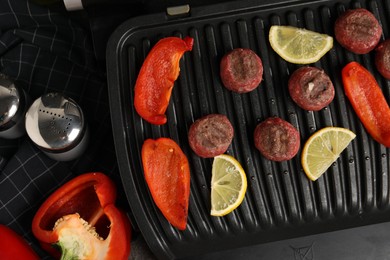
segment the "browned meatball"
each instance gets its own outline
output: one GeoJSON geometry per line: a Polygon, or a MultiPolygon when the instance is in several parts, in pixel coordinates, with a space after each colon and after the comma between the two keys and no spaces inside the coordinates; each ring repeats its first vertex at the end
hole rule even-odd
{"type": "Polygon", "coordinates": [[[308,67],[302,67],[293,72],[289,79],[288,86],[289,92],[291,97],[297,105],[306,110],[318,111],[325,107],[332,102],[334,97],[335,93],[334,87],[328,75],[321,69],[314,67],[308,67]]]}
{"type": "Polygon", "coordinates": [[[380,73],[381,75],[387,79],[390,79],[390,39],[379,44],[377,48],[376,49],[375,60],[375,64],[377,69],[380,73]]]}
{"type": "Polygon", "coordinates": [[[262,61],[256,53],[249,49],[238,48],[232,50],[223,57],[220,64],[220,74],[223,85],[228,89],[235,92],[240,93],[246,93],[251,91],[258,87],[262,79],[263,72],[263,68],[262,61]]]}
{"type": "Polygon", "coordinates": [[[357,54],[365,54],[373,50],[378,43],[380,39],[382,33],[382,29],[377,19],[372,13],[365,9],[361,8],[358,9],[348,10],[343,14],[336,20],[334,30],[336,39],[342,46],[348,50],[357,54]]]}
{"type": "Polygon", "coordinates": [[[276,117],[272,117],[267,119],[259,124],[257,126],[254,132],[254,138],[255,146],[265,158],[275,161],[283,161],[292,159],[297,153],[299,149],[300,145],[300,136],[298,130],[293,126],[289,123],[280,118],[276,117]]]}
{"type": "Polygon", "coordinates": [[[223,153],[227,150],[232,141],[234,134],[234,130],[232,125],[229,120],[225,115],[217,114],[210,114],[199,119],[194,122],[190,127],[188,137],[190,146],[195,153],[199,156],[205,158],[209,158],[214,157],[223,153]]]}

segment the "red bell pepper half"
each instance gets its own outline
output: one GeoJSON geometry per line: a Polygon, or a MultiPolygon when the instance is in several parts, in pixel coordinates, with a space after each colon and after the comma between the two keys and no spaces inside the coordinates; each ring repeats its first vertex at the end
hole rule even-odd
{"type": "Polygon", "coordinates": [[[144,173],[146,181],[153,199],[155,203],[165,217],[172,225],[180,230],[186,229],[190,189],[190,170],[187,158],[175,141],[168,138],[160,138],[156,140],[150,139],[145,140],[141,151],[144,173]]]}
{"type": "Polygon", "coordinates": [[[131,229],[129,220],[123,212],[116,208],[114,204],[116,199],[116,189],[114,183],[105,175],[101,173],[88,173],[79,176],[69,181],[51,194],[38,210],[33,219],[32,224],[32,230],[34,235],[40,242],[43,248],[53,254],[52,250],[49,249],[52,244],[62,252],[61,259],[128,259],[130,252],[131,229]]]}
{"type": "Polygon", "coordinates": [[[176,37],[168,37],[160,40],[157,43],[148,54],[141,68],[135,84],[135,92],[134,105],[137,112],[141,117],[150,123],[158,125],[165,124],[167,120],[165,113],[168,106],[175,80],[179,77],[180,68],[179,63],[181,58],[186,51],[191,51],[193,44],[193,38],[187,37],[183,39],[176,37]]]}
{"type": "Polygon", "coordinates": [[[390,109],[381,89],[374,77],[370,72],[357,62],[351,62],[345,66],[342,71],[342,79],[345,92],[356,113],[364,126],[373,139],[389,148],[390,146],[390,109]]]}
{"type": "Polygon", "coordinates": [[[0,260],[13,260],[17,259],[30,260],[36,260],[40,259],[39,257],[28,244],[25,240],[14,231],[6,226],[0,224],[0,240],[1,238],[0,247],[0,260]]]}

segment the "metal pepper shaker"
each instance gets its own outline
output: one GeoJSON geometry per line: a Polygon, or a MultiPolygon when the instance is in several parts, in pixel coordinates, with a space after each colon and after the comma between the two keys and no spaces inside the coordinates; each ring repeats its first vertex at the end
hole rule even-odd
{"type": "Polygon", "coordinates": [[[48,93],[35,100],[29,109],[26,114],[25,123],[27,133],[30,138],[46,155],[55,160],[60,161],[69,161],[77,158],[84,152],[87,146],[89,137],[87,125],[81,108],[74,100],[59,93],[48,93]]]}
{"type": "Polygon", "coordinates": [[[15,139],[20,137],[25,134],[25,130],[24,119],[25,113],[30,103],[30,99],[27,94],[23,89],[16,85],[14,81],[5,75],[0,73],[0,138],[15,139]]]}

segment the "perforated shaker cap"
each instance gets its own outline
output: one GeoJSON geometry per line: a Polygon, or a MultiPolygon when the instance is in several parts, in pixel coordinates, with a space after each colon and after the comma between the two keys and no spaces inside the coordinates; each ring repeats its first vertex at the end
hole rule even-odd
{"type": "Polygon", "coordinates": [[[27,112],[25,124],[27,133],[33,142],[44,150],[47,151],[57,153],[64,152],[69,150],[76,146],[81,140],[86,130],[83,113],[78,104],[73,100],[58,93],[49,93],[35,100],[27,112]]]}
{"type": "Polygon", "coordinates": [[[18,112],[24,101],[24,98],[19,91],[12,80],[0,73],[0,131],[8,129],[14,125],[16,117],[18,117],[18,112]]]}

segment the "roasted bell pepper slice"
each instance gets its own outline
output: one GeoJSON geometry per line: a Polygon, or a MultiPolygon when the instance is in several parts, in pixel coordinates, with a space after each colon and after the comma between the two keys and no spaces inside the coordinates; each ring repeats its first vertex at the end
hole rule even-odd
{"type": "Polygon", "coordinates": [[[34,235],[40,242],[43,248],[53,254],[52,250],[47,249],[52,245],[60,249],[61,254],[61,259],[128,259],[130,252],[131,229],[129,220],[125,214],[114,205],[116,198],[116,189],[114,184],[109,177],[101,173],[88,173],[79,176],[71,180],[62,186],[49,196],[36,213],[32,222],[32,230],[34,235]]]}
{"type": "Polygon", "coordinates": [[[1,238],[0,247],[0,260],[13,260],[17,259],[30,260],[39,260],[40,258],[28,244],[25,240],[14,231],[6,226],[0,224],[0,240],[1,238]]]}
{"type": "Polygon", "coordinates": [[[186,156],[176,142],[168,138],[160,138],[155,140],[151,139],[147,139],[143,144],[141,154],[145,178],[153,199],[155,203],[169,223],[180,230],[185,230],[187,223],[188,208],[190,191],[190,170],[188,161],[186,156]]]}
{"type": "Polygon", "coordinates": [[[193,38],[187,37],[183,39],[176,37],[168,37],[160,40],[154,46],[148,54],[142,65],[136,81],[135,88],[134,106],[137,112],[142,118],[151,123],[158,125],[165,124],[167,120],[165,113],[168,106],[175,80],[178,78],[180,69],[179,63],[181,58],[186,51],[191,51],[193,44],[193,38]]]}
{"type": "Polygon", "coordinates": [[[390,146],[390,109],[381,89],[374,77],[370,72],[357,62],[351,62],[345,66],[342,71],[342,79],[345,92],[356,113],[369,134],[371,135],[373,139],[389,148],[390,146]]]}

